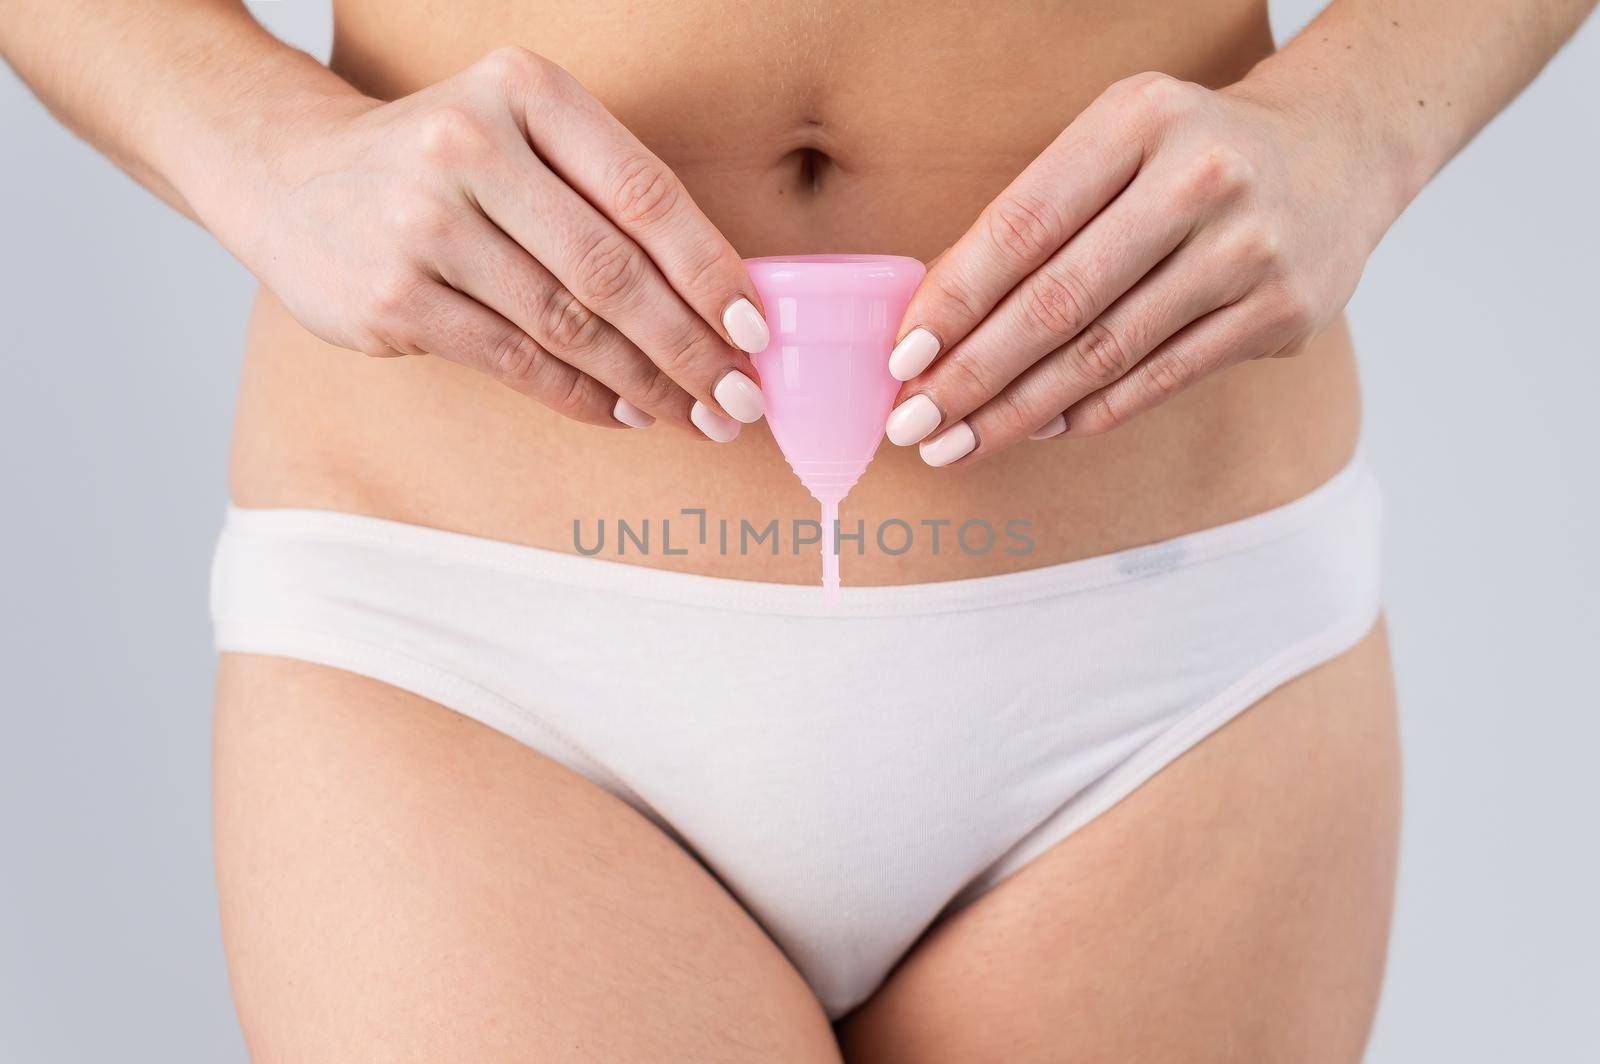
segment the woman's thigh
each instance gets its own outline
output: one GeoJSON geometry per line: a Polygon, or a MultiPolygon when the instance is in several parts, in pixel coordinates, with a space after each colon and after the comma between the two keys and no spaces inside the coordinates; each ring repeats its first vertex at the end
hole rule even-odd
{"type": "Polygon", "coordinates": [[[1248,1062],[1352,1062],[1362,1056],[1382,978],[1395,874],[1399,800],[1399,762],[1394,700],[1385,636],[1381,624],[1356,649],[1281,688],[1193,749],[1116,807],[932,930],[875,996],[840,1025],[846,1058],[864,1064],[1007,1061],[1248,1062]]]}
{"type": "Polygon", "coordinates": [[[564,767],[495,732],[418,697],[358,676],[284,659],[226,655],[221,666],[217,701],[215,807],[216,845],[223,928],[234,995],[253,1058],[265,1064],[418,1060],[837,1061],[831,1030],[804,982],[760,929],[704,869],[637,812],[564,767]]]}

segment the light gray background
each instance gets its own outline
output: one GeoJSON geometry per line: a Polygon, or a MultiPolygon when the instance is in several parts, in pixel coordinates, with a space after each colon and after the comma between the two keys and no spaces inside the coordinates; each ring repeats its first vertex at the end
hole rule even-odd
{"type": "MultiPolygon", "coordinates": [[[[1600,590],[1600,343],[1595,332],[1600,295],[1600,27],[1591,24],[1534,86],[1417,201],[1373,259],[1352,309],[1368,395],[1367,443],[1389,499],[1388,600],[1403,705],[1407,803],[1399,903],[1388,981],[1369,1060],[1382,1063],[1600,1060],[1600,1035],[1591,1019],[1600,982],[1600,867],[1596,592],[1600,590]]],[[[0,474],[5,510],[0,527],[0,728],[0,1061],[243,1061],[219,947],[208,839],[208,705],[212,667],[206,605],[207,562],[225,498],[224,459],[251,278],[208,239],[58,127],[7,71],[0,82],[0,474]]],[[[316,0],[291,0],[254,9],[285,38],[326,55],[327,7],[316,0]]],[[[1280,35],[1303,24],[1318,4],[1274,3],[1280,35]]]]}

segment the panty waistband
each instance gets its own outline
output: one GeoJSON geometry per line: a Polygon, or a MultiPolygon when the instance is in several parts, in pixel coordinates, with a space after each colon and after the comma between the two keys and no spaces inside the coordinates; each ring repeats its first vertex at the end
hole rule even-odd
{"type": "Polygon", "coordinates": [[[824,605],[820,585],[783,584],[692,574],[567,553],[363,515],[312,509],[228,507],[223,537],[296,539],[360,545],[453,564],[483,567],[603,593],[753,612],[845,617],[927,614],[976,609],[1068,594],[1165,573],[1302,535],[1342,533],[1323,526],[1344,524],[1344,517],[1377,521],[1380,503],[1376,480],[1359,452],[1345,468],[1304,496],[1276,508],[1207,529],[1104,555],[1004,574],[927,583],[844,587],[838,604],[824,605]]]}

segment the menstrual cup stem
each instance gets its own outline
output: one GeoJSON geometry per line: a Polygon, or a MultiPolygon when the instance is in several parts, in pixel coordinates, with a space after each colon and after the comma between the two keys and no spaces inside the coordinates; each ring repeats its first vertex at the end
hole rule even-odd
{"type": "Polygon", "coordinates": [[[821,505],[823,582],[825,604],[833,605],[838,602],[841,587],[835,529],[838,518],[838,501],[823,501],[821,505]]]}

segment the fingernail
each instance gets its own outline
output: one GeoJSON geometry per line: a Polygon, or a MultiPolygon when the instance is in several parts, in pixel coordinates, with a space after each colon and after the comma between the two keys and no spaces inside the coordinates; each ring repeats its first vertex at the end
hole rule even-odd
{"type": "Polygon", "coordinates": [[[910,380],[927,368],[938,354],[940,346],[939,340],[926,328],[918,327],[904,337],[891,351],[888,362],[889,371],[894,378],[903,381],[910,380]]]}
{"type": "Polygon", "coordinates": [[[713,395],[723,410],[739,422],[750,423],[760,420],[764,413],[764,401],[760,388],[746,376],[737,370],[731,370],[723,376],[713,389],[713,395]]]}
{"type": "Polygon", "coordinates": [[[730,338],[737,347],[746,353],[755,354],[765,350],[770,340],[769,329],[763,317],[748,299],[741,297],[728,306],[723,314],[723,324],[730,338]]]}
{"type": "Polygon", "coordinates": [[[938,467],[949,465],[971,452],[976,444],[976,438],[972,429],[964,420],[952,426],[944,432],[922,443],[919,449],[922,458],[929,466],[938,467]]]}
{"type": "Polygon", "coordinates": [[[731,442],[738,437],[741,427],[740,423],[715,412],[697,399],[691,408],[690,421],[711,440],[721,443],[731,442]]]}
{"type": "Polygon", "coordinates": [[[921,440],[939,425],[941,416],[935,404],[925,395],[917,395],[905,401],[892,411],[886,423],[886,435],[890,442],[898,446],[908,446],[921,440]]]}
{"type": "Polygon", "coordinates": [[[1064,414],[1058,414],[1043,426],[1029,436],[1029,440],[1045,440],[1062,434],[1066,429],[1066,422],[1064,414]]]}
{"type": "Polygon", "coordinates": [[[653,424],[655,418],[632,404],[624,398],[619,397],[613,409],[613,416],[618,422],[633,428],[646,428],[653,424]]]}

